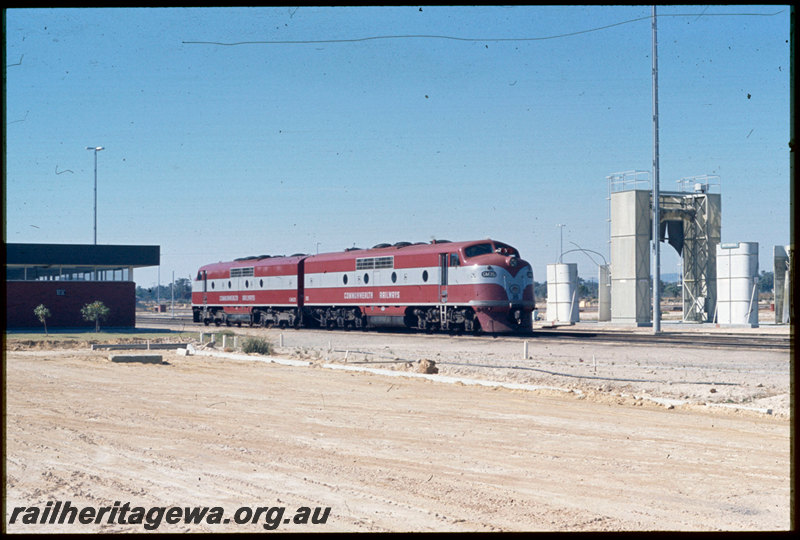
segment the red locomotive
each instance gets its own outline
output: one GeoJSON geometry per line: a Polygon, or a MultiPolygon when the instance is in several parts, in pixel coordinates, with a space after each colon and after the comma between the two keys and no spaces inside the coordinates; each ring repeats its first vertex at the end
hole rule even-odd
{"type": "Polygon", "coordinates": [[[366,250],[356,248],[334,253],[273,257],[265,255],[206,265],[200,268],[193,284],[192,300],[194,321],[213,324],[344,328],[392,327],[428,330],[507,332],[531,330],[534,303],[532,266],[520,258],[517,249],[503,243],[487,239],[480,241],[382,244],[366,250]]]}

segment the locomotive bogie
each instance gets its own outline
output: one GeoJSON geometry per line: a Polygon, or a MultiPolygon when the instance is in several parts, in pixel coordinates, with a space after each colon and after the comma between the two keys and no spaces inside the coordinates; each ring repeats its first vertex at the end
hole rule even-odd
{"type": "Polygon", "coordinates": [[[299,317],[298,310],[293,308],[258,307],[253,309],[252,316],[252,324],[267,327],[277,326],[281,328],[294,327],[299,325],[299,317]]]}
{"type": "Polygon", "coordinates": [[[356,307],[329,306],[325,307],[313,307],[305,309],[306,315],[305,319],[309,326],[312,325],[324,328],[333,329],[337,328],[342,329],[361,329],[366,327],[366,321],[360,309],[356,307]]]}
{"type": "Polygon", "coordinates": [[[193,322],[197,323],[202,322],[207,326],[212,322],[213,322],[216,316],[215,309],[204,306],[203,307],[193,306],[193,322]]]}

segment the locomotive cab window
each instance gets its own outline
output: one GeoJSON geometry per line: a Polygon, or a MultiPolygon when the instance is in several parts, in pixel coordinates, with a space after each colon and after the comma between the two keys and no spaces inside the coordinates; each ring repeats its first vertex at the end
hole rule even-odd
{"type": "Polygon", "coordinates": [[[457,253],[451,253],[450,255],[449,266],[453,267],[458,266],[460,265],[459,258],[457,253]]]}
{"type": "Polygon", "coordinates": [[[466,258],[470,258],[475,257],[482,255],[490,254],[493,252],[492,243],[481,243],[464,248],[464,254],[466,258]]]}
{"type": "Polygon", "coordinates": [[[514,256],[519,258],[519,254],[517,250],[510,246],[497,242],[499,243],[495,243],[495,252],[505,256],[514,256]]]}

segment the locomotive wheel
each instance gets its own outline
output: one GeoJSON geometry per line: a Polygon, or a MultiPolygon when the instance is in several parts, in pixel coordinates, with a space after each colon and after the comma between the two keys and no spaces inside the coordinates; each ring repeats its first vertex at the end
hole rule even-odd
{"type": "Polygon", "coordinates": [[[214,322],[217,327],[219,327],[221,324],[221,320],[217,319],[215,319],[214,322]]]}

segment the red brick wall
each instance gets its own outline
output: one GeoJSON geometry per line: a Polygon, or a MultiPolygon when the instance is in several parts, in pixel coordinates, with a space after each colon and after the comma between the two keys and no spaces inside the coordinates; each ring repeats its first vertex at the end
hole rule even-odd
{"type": "Polygon", "coordinates": [[[83,306],[98,300],[104,303],[110,310],[109,318],[105,322],[101,322],[101,327],[135,327],[135,282],[91,282],[69,281],[6,281],[7,294],[7,328],[26,328],[30,327],[43,328],[41,324],[34,314],[35,307],[42,303],[51,311],[51,316],[47,320],[47,328],[58,328],[93,327],[94,323],[83,320],[80,310],[83,306]]]}

